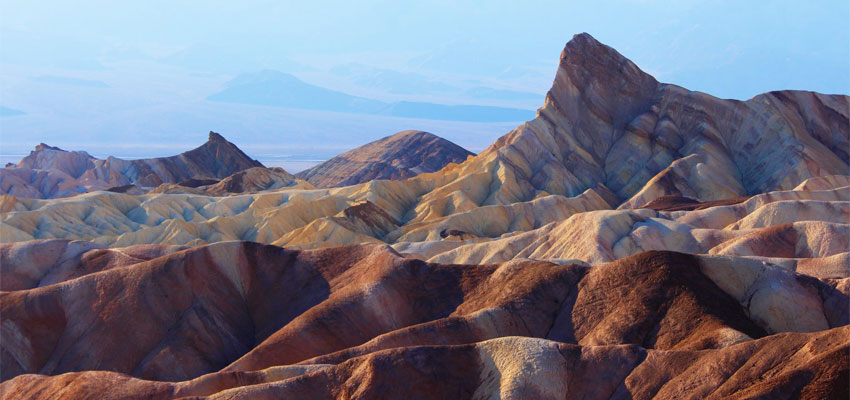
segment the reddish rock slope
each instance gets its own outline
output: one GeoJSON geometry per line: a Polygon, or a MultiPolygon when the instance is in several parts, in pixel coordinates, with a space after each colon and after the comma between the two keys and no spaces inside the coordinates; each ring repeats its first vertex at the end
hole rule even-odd
{"type": "Polygon", "coordinates": [[[402,258],[383,246],[355,246],[309,251],[293,251],[246,242],[228,242],[187,250],[120,267],[109,268],[45,287],[0,293],[3,397],[30,390],[33,395],[93,395],[92,385],[108,396],[213,394],[230,387],[273,381],[274,385],[249,386],[224,396],[334,395],[392,396],[404,393],[427,398],[480,392],[549,397],[552,382],[569,386],[570,379],[581,379],[583,390],[598,390],[598,396],[616,393],[657,393],[664,399],[686,393],[767,393],[781,389],[815,394],[840,393],[846,380],[847,330],[847,280],[818,280],[778,269],[751,282],[746,269],[679,253],[651,252],[595,267],[524,261],[478,266],[442,265],[402,258]],[[609,370],[621,371],[595,378],[588,370],[609,370]],[[787,335],[783,329],[825,333],[787,335]],[[114,370],[60,376],[69,371],[114,370]],[[602,378],[597,389],[586,383],[602,378]],[[26,374],[60,375],[50,379],[26,374]],[[152,381],[136,381],[116,372],[152,381]],[[309,373],[293,381],[284,378],[309,373]]]}

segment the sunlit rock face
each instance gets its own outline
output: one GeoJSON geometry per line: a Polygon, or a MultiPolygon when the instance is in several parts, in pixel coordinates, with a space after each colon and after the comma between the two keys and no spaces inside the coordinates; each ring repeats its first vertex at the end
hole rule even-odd
{"type": "Polygon", "coordinates": [[[250,164],[215,136],[200,155],[155,164],[184,163],[198,167],[190,179],[123,165],[133,173],[113,175],[110,162],[43,146],[15,168],[3,169],[0,207],[0,398],[177,398],[625,398],[848,398],[850,367],[850,197],[848,97],[796,91],[771,92],[746,101],[724,100],[657,81],[612,49],[581,33],[565,45],[552,88],[536,118],[515,128],[480,154],[449,162],[450,155],[406,148],[402,143],[436,142],[424,132],[403,132],[367,146],[311,172],[316,180],[250,164]],[[80,183],[88,174],[133,187],[103,192],[80,183]],[[422,155],[444,166],[431,173],[419,164],[422,155]],[[139,178],[161,179],[151,191],[139,178]]]}
{"type": "Polygon", "coordinates": [[[535,120],[521,126],[497,142],[492,149],[521,167],[514,170],[531,184],[518,193],[520,198],[535,196],[537,191],[571,196],[602,182],[628,206],[640,206],[660,196],[674,194],[705,201],[793,188],[807,178],[834,174],[848,175],[848,97],[796,91],[773,92],[757,96],[745,102],[715,98],[709,95],[658,82],[611,48],[596,41],[587,34],[580,34],[568,43],[563,52],[553,86],[535,120]]]}

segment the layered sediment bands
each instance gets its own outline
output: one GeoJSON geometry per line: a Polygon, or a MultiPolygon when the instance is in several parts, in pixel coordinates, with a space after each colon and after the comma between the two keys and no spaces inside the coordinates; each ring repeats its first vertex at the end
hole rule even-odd
{"type": "Polygon", "coordinates": [[[170,396],[211,395],[246,397],[287,394],[317,395],[316,384],[335,397],[345,389],[385,396],[398,389],[417,395],[463,393],[541,394],[575,379],[607,396],[623,389],[674,397],[698,382],[705,393],[774,390],[809,390],[813,393],[837,393],[847,372],[847,327],[848,285],[843,281],[812,279],[780,268],[731,257],[699,257],[667,252],[650,252],[594,267],[519,260],[499,265],[439,265],[401,257],[384,246],[358,246],[298,252],[246,242],[228,242],[187,250],[120,267],[105,269],[48,286],[0,293],[0,310],[3,314],[3,395],[48,393],[81,396],[93,385],[102,389],[102,396],[170,396]],[[587,385],[581,372],[593,367],[610,371],[616,365],[617,374],[605,374],[599,385],[587,385]],[[413,385],[389,385],[407,374],[418,377],[413,385]],[[710,372],[699,366],[707,362],[718,363],[710,372]],[[681,389],[663,385],[664,381],[680,382],[681,389]],[[62,373],[88,370],[108,370],[113,372],[62,373]],[[755,379],[768,371],[773,380],[755,379]],[[457,373],[468,369],[474,371],[470,377],[457,373]],[[820,331],[808,334],[767,334],[820,331]],[[222,392],[243,385],[239,392],[222,392]],[[741,367],[748,373],[732,375],[741,367]]]}
{"type": "Polygon", "coordinates": [[[142,191],[138,194],[146,193],[155,194],[185,194],[219,196],[248,193],[254,193],[284,189],[314,189],[314,186],[305,181],[298,179],[281,168],[252,167],[235,173],[221,180],[207,180],[191,179],[178,184],[164,183],[149,191],[142,191]]]}
{"type": "Polygon", "coordinates": [[[117,267],[124,267],[186,249],[182,246],[156,245],[138,245],[122,248],[107,248],[91,242],[60,240],[38,240],[22,243],[0,244],[0,272],[2,276],[0,283],[0,290],[5,291],[21,290],[44,286],[117,267]]]}
{"type": "Polygon", "coordinates": [[[611,207],[594,189],[574,198],[551,196],[526,203],[478,208],[473,207],[467,212],[445,217],[429,212],[420,219],[408,220],[407,212],[413,208],[423,187],[390,181],[375,181],[364,187],[351,187],[327,190],[307,190],[293,189],[223,197],[210,197],[205,194],[155,193],[137,196],[107,192],[90,193],[67,199],[38,200],[4,197],[3,201],[11,211],[0,216],[0,234],[5,242],[49,238],[92,240],[112,246],[126,246],[139,243],[196,244],[226,240],[252,240],[283,245],[305,245],[307,237],[315,237],[314,246],[329,246],[374,241],[439,240],[442,229],[451,228],[465,230],[477,236],[498,236],[508,232],[534,228],[579,212],[611,207]],[[347,209],[369,201],[371,212],[345,215],[347,209]],[[323,235],[320,230],[330,223],[339,236],[323,235]],[[382,219],[381,228],[373,229],[374,221],[358,223],[364,217],[382,219]],[[340,218],[353,222],[339,227],[340,218]]]}
{"type": "Polygon", "coordinates": [[[476,158],[479,167],[486,165],[483,160],[490,160],[494,167],[476,170],[500,172],[491,178],[496,191],[487,202],[516,202],[539,196],[540,192],[570,196],[601,183],[612,190],[629,207],[641,206],[663,195],[679,195],[705,201],[719,200],[770,191],[792,189],[807,178],[834,174],[847,175],[848,156],[841,148],[848,148],[848,100],[846,96],[829,96],[806,92],[774,92],[758,96],[746,102],[723,100],[656,81],[614,50],[584,34],[575,36],[565,47],[553,85],[537,118],[515,129],[476,158]]]}
{"type": "Polygon", "coordinates": [[[850,331],[845,327],[812,334],[783,334],[710,351],[657,351],[632,345],[610,346],[580,346],[527,337],[506,337],[466,345],[446,346],[419,346],[386,350],[359,357],[337,365],[310,365],[298,370],[282,367],[250,373],[219,373],[184,382],[170,383],[145,381],[112,372],[91,371],[57,376],[25,375],[3,383],[0,388],[4,394],[13,393],[36,399],[48,399],[50,394],[61,393],[64,398],[91,398],[115,399],[132,397],[165,398],[196,396],[213,399],[352,398],[400,397],[420,399],[479,398],[595,399],[628,398],[680,399],[685,398],[760,398],[783,397],[789,394],[801,399],[843,398],[848,396],[848,355],[850,331]]]}
{"type": "MultiPolygon", "coordinates": [[[[562,221],[548,224],[540,228],[494,240],[465,243],[447,250],[439,249],[428,259],[434,262],[485,263],[503,261],[518,257],[525,258],[578,260],[592,264],[611,261],[647,250],[668,250],[699,254],[719,254],[781,258],[789,259],[829,257],[847,253],[850,240],[850,201],[850,187],[812,192],[798,191],[776,192],[755,196],[741,203],[691,211],[619,210],[590,211],[576,214],[562,221]]],[[[809,269],[814,276],[830,277],[836,270],[847,271],[850,266],[839,264],[824,270],[823,275],[809,269]]],[[[426,243],[416,246],[419,251],[427,253],[426,243]]],[[[848,272],[841,272],[839,277],[846,277],[848,272]]]]}
{"type": "MultiPolygon", "coordinates": [[[[348,359],[384,349],[422,345],[471,343],[504,336],[528,336],[584,345],[632,344],[660,350],[715,349],[762,337],[768,333],[817,331],[847,324],[848,289],[845,280],[818,280],[748,259],[688,256],[680,253],[650,252],[595,267],[524,261],[482,266],[433,264],[403,258],[385,246],[354,246],[308,251],[295,251],[247,242],[227,242],[177,252],[120,267],[110,266],[48,286],[0,293],[0,310],[3,314],[2,376],[5,380],[24,373],[59,374],[67,372],[104,369],[159,381],[181,381],[218,371],[252,371],[290,364],[337,364],[348,359]]],[[[42,241],[44,247],[58,245],[42,241]]]]}
{"type": "Polygon", "coordinates": [[[403,179],[427,172],[433,172],[441,169],[450,163],[460,163],[466,160],[472,153],[451,142],[424,131],[403,131],[341,154],[314,167],[298,173],[296,176],[318,187],[331,187],[353,185],[377,179],[403,179]]]}

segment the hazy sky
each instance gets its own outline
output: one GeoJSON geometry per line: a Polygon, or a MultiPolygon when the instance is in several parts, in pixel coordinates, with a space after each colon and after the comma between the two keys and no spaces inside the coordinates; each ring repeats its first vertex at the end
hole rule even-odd
{"type": "MultiPolygon", "coordinates": [[[[412,56],[455,56],[432,67],[450,73],[469,73],[479,68],[482,75],[494,74],[508,68],[554,61],[566,41],[575,33],[585,31],[617,49],[662,80],[727,97],[746,98],[763,91],[788,88],[847,94],[850,82],[850,1],[673,1],[636,0],[615,2],[426,1],[295,2],[246,0],[238,1],[3,1],[0,10],[0,54],[4,63],[51,63],[56,66],[95,67],[102,58],[161,56],[193,46],[226,54],[246,54],[288,57],[295,60],[329,64],[333,58],[362,58],[391,67],[403,66],[412,56]]],[[[224,58],[219,63],[240,65],[243,61],[224,58]]]]}
{"type": "MultiPolygon", "coordinates": [[[[75,116],[86,110],[86,128],[93,137],[140,125],[155,116],[154,107],[167,107],[177,121],[184,104],[201,101],[238,73],[272,69],[293,73],[307,82],[352,92],[369,91],[330,73],[336,66],[355,64],[419,75],[423,80],[544,94],[551,84],[561,49],[574,33],[586,32],[616,49],[659,80],[722,97],[744,99],[769,90],[798,89],[850,94],[850,1],[657,1],[653,0],[593,1],[418,1],[378,0],[331,2],[244,0],[238,1],[0,1],[0,105],[28,112],[28,116],[0,120],[0,139],[8,144],[10,133],[29,142],[60,138],[61,127],[76,126],[75,116]],[[114,113],[118,106],[125,115],[125,125],[93,123],[114,113]],[[142,119],[134,120],[138,107],[147,107],[142,119]]],[[[190,127],[199,138],[215,126],[212,120],[190,127]]],[[[542,99],[508,105],[532,109],[542,104],[542,99]]],[[[268,128],[246,122],[246,133],[268,128]]],[[[284,139],[297,142],[295,135],[284,139]]]]}

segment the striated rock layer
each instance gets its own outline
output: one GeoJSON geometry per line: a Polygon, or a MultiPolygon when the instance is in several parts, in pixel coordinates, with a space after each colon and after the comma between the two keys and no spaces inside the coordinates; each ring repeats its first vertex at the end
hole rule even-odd
{"type": "MultiPolygon", "coordinates": [[[[454,381],[465,368],[502,375],[502,379],[464,379],[464,390],[523,395],[526,384],[546,391],[569,382],[570,366],[588,356],[601,371],[617,366],[622,373],[605,375],[599,396],[635,381],[642,392],[673,398],[700,382],[702,393],[784,390],[837,393],[846,388],[848,336],[848,279],[815,279],[780,268],[733,258],[702,257],[668,252],[649,252],[594,267],[519,260],[496,265],[445,265],[403,258],[385,246],[354,246],[300,252],[246,242],[227,242],[170,253],[168,248],[120,249],[100,257],[164,254],[146,261],[120,261],[94,268],[88,252],[68,249],[73,243],[43,242],[3,247],[2,253],[44,254],[38,247],[62,249],[53,263],[85,264],[93,268],[85,273],[54,279],[55,284],[0,293],[2,320],[2,391],[5,398],[25,390],[50,390],[51,385],[71,385],[67,395],[83,395],[87,381],[111,395],[207,395],[245,384],[244,392],[221,393],[243,397],[289,393],[319,394],[310,380],[339,397],[347,386],[333,376],[359,376],[360,364],[373,373],[349,382],[351,390],[378,395],[395,393],[375,379],[412,394],[440,396],[458,388],[454,381]],[[249,385],[305,376],[285,389],[249,385]],[[412,372],[422,387],[390,384],[412,372]],[[712,372],[700,370],[710,359],[722,364],[712,372]],[[731,375],[747,360],[754,360],[743,375],[731,375]],[[111,373],[59,374],[102,369],[111,373]],[[465,361],[453,352],[481,355],[465,361]],[[760,377],[768,370],[775,379],[766,384],[760,377]],[[807,335],[788,335],[783,332],[821,332],[807,335]],[[628,354],[627,361],[603,361],[628,354]],[[658,386],[666,380],[681,381],[670,386],[658,386]],[[444,373],[414,373],[423,368],[444,373]],[[26,374],[58,375],[55,379],[26,374]],[[149,381],[131,380],[118,372],[149,381]]],[[[45,264],[26,263],[13,267],[17,275],[39,276],[45,264]]]]}
{"type": "Polygon", "coordinates": [[[463,399],[468,398],[603,399],[621,398],[694,399],[794,398],[805,399],[847,398],[848,394],[848,373],[847,369],[850,331],[847,327],[814,334],[784,334],[711,351],[655,351],[632,345],[608,346],[580,346],[527,337],[506,337],[465,345],[435,345],[390,349],[355,358],[337,365],[313,365],[276,367],[254,372],[221,372],[178,383],[146,381],[113,372],[93,371],[65,374],[60,376],[24,375],[1,384],[0,391],[7,396],[14,394],[34,399],[116,399],[139,398],[166,399],[191,396],[214,399],[357,398],[463,399]],[[751,362],[756,357],[765,361],[751,362]]]}
{"type": "Polygon", "coordinates": [[[571,260],[593,264],[611,261],[647,250],[670,250],[689,253],[762,257],[774,263],[821,277],[831,277],[849,270],[847,263],[850,232],[850,186],[820,190],[795,190],[771,192],[733,201],[682,205],[641,209],[610,210],[610,194],[603,186],[574,197],[546,196],[528,202],[480,207],[442,217],[424,209],[421,218],[409,220],[416,197],[406,189],[409,182],[376,181],[369,185],[323,190],[288,189],[214,198],[197,188],[198,194],[149,194],[140,196],[103,192],[87,194],[68,199],[34,200],[1,197],[0,236],[6,242],[46,239],[86,240],[117,248],[140,244],[195,245],[226,240],[249,240],[299,248],[316,248],[357,243],[387,243],[408,256],[444,263],[488,263],[520,258],[571,260]]]}

